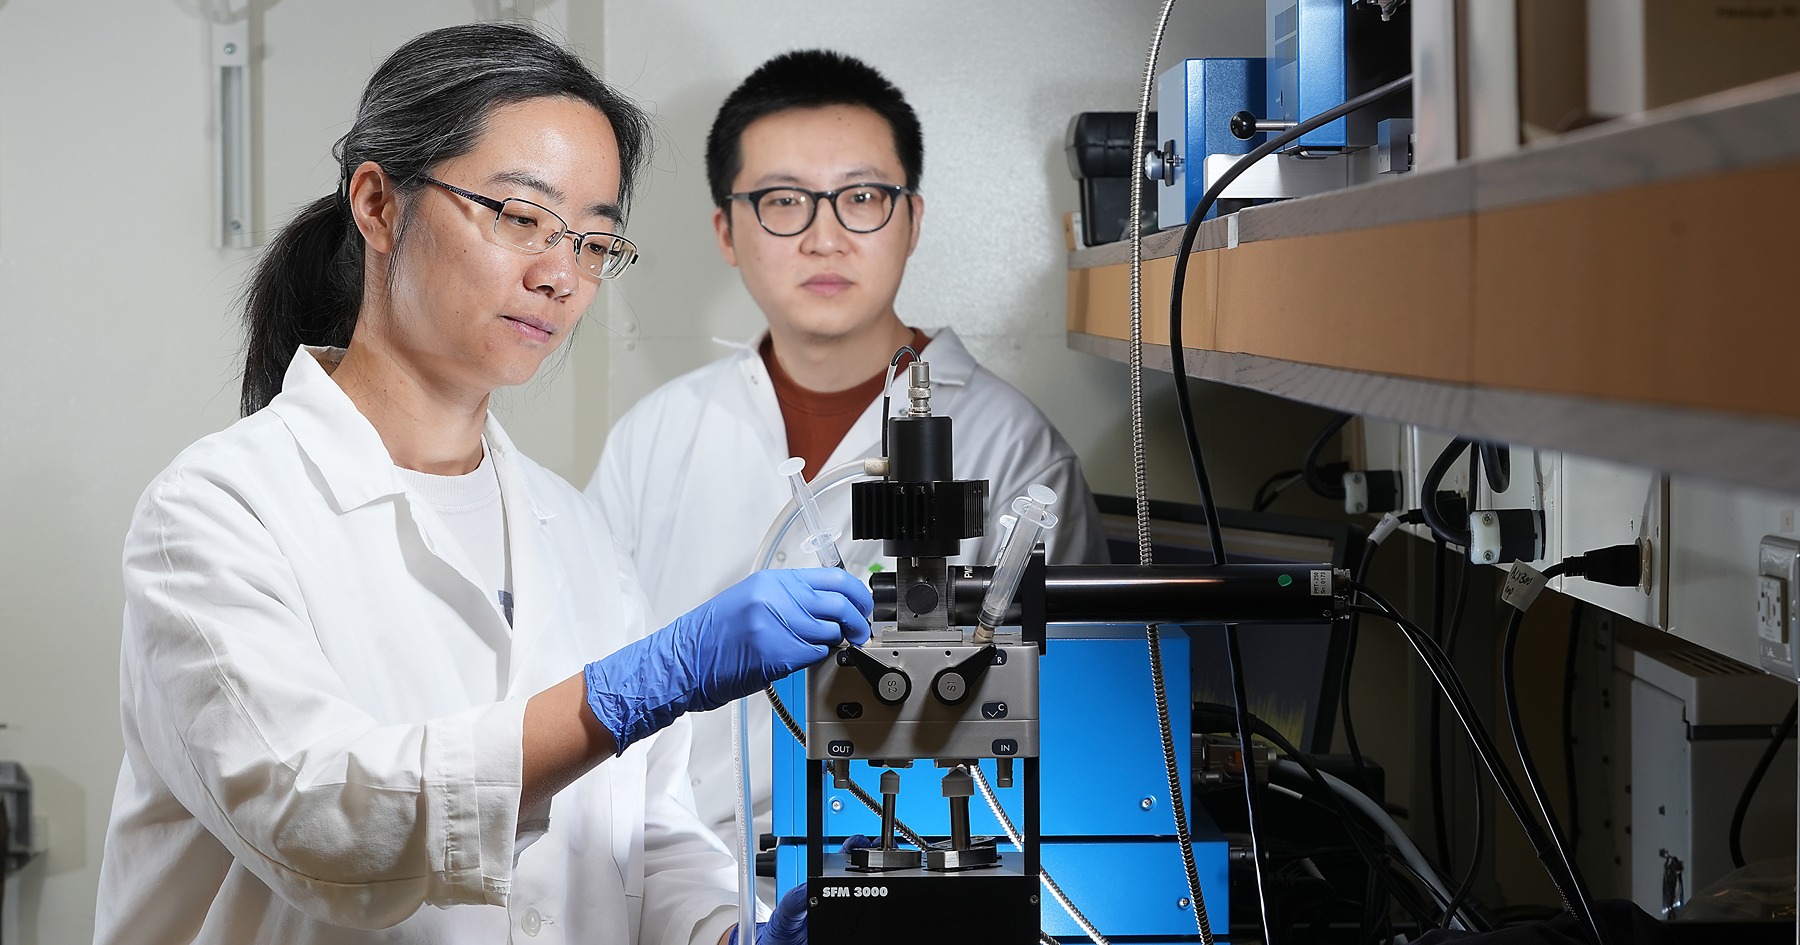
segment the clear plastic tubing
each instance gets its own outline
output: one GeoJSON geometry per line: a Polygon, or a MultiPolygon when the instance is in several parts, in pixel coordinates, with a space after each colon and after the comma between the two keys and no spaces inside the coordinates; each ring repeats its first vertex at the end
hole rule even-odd
{"type": "Polygon", "coordinates": [[[733,713],[736,730],[734,766],[739,794],[737,801],[737,853],[740,866],[739,873],[738,906],[739,916],[737,941],[742,945],[755,942],[756,904],[756,887],[752,864],[755,860],[751,840],[754,830],[751,821],[753,814],[748,750],[749,698],[739,700],[734,704],[733,713]]]}
{"type": "Polygon", "coordinates": [[[805,463],[802,457],[790,457],[778,466],[778,473],[788,479],[807,531],[807,537],[803,540],[802,549],[817,554],[821,567],[842,567],[842,559],[835,542],[841,533],[840,529],[828,528],[823,524],[814,496],[804,477],[803,471],[805,463]]]}
{"type": "MultiPolygon", "coordinates": [[[[753,828],[752,774],[748,766],[749,715],[752,696],[735,703],[736,737],[734,741],[734,768],[737,774],[739,793],[737,800],[739,887],[739,943],[747,943],[754,941],[757,902],[755,894],[754,859],[750,845],[753,828]]],[[[799,495],[804,494],[809,499],[858,478],[872,478],[861,459],[825,471],[815,479],[814,488],[807,489],[802,480],[800,493],[784,507],[772,523],[756,555],[755,571],[768,568],[778,547],[802,513],[799,495]]],[[[812,535],[818,535],[816,505],[809,501],[813,511],[808,527],[812,535]]]]}
{"type": "MultiPolygon", "coordinates": [[[[797,500],[790,500],[776,516],[757,551],[754,561],[754,570],[762,570],[771,566],[776,552],[801,514],[797,500]]],[[[812,483],[810,491],[815,500],[830,490],[858,478],[879,478],[866,470],[864,460],[854,460],[822,472],[812,483]]]]}
{"type": "Polygon", "coordinates": [[[983,601],[976,636],[977,643],[991,641],[995,629],[1003,622],[1006,611],[1012,602],[1026,564],[1042,532],[1054,526],[1058,519],[1047,507],[1056,501],[1056,492],[1041,484],[1032,484],[1026,494],[1015,499],[1011,508],[1019,519],[1001,551],[988,592],[983,601]]]}

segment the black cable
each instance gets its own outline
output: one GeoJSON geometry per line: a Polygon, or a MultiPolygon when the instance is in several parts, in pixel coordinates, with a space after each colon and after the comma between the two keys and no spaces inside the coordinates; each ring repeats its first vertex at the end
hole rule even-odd
{"type": "MultiPolygon", "coordinates": [[[[1435,689],[1428,696],[1427,768],[1433,820],[1436,864],[1446,875],[1450,875],[1454,867],[1449,839],[1448,817],[1442,757],[1441,704],[1440,696],[1435,689]]],[[[1434,643],[1441,646],[1443,635],[1442,623],[1447,573],[1446,541],[1440,536],[1434,538],[1432,591],[1430,609],[1430,636],[1434,643]]]]}
{"type": "Polygon", "coordinates": [[[1351,609],[1381,617],[1399,628],[1449,702],[1505,802],[1518,821],[1541,864],[1564,900],[1565,907],[1590,936],[1594,945],[1605,945],[1605,939],[1592,911],[1591,902],[1579,873],[1565,870],[1566,859],[1560,860],[1542,826],[1531,813],[1522,793],[1501,759],[1492,737],[1480,720],[1458,678],[1442,653],[1427,635],[1370,587],[1354,583],[1348,588],[1366,596],[1375,606],[1352,605],[1351,609]]]}
{"type": "Polygon", "coordinates": [[[1253,495],[1252,511],[1264,511],[1289,487],[1303,478],[1305,472],[1300,469],[1291,469],[1279,472],[1269,477],[1260,484],[1253,495]]]}
{"type": "MultiPolygon", "coordinates": [[[[1358,821],[1359,814],[1355,814],[1336,789],[1326,781],[1314,758],[1296,747],[1276,728],[1252,713],[1246,712],[1242,723],[1235,720],[1235,708],[1206,703],[1196,706],[1196,712],[1208,712],[1221,717],[1217,725],[1210,724],[1202,717],[1196,719],[1195,731],[1229,730],[1241,732],[1241,725],[1247,723],[1253,734],[1268,741],[1302,768],[1319,791],[1330,800],[1333,811],[1345,828],[1355,850],[1369,868],[1372,887],[1384,897],[1396,898],[1421,925],[1429,924],[1428,913],[1415,898],[1397,895],[1385,873],[1385,862],[1376,856],[1377,848],[1371,845],[1358,821]],[[1225,725],[1222,718],[1224,710],[1234,712],[1233,724],[1225,725]]],[[[1385,900],[1371,894],[1367,899],[1385,910],[1385,900]]],[[[1373,835],[1381,835],[1378,827],[1373,835]]]]}
{"type": "MultiPolygon", "coordinates": [[[[1580,901],[1580,907],[1591,912],[1586,889],[1532,757],[1520,717],[1516,686],[1516,645],[1525,610],[1521,607],[1515,609],[1508,621],[1502,648],[1502,682],[1504,707],[1524,776],[1542,816],[1544,824],[1568,879],[1570,892],[1580,901]]],[[[1567,562],[1558,562],[1545,569],[1542,576],[1547,581],[1565,573],[1569,568],[1567,562]]]]}
{"type": "Polygon", "coordinates": [[[1171,283],[1170,332],[1171,371],[1175,384],[1177,401],[1190,457],[1205,512],[1215,562],[1225,561],[1211,488],[1198,438],[1185,367],[1181,327],[1183,299],[1188,262],[1200,230],[1200,223],[1225,189],[1252,165],[1315,129],[1410,86],[1413,77],[1409,74],[1310,117],[1256,147],[1232,164],[1202,196],[1190,215],[1178,249],[1171,283]]]}
{"type": "Polygon", "coordinates": [[[1742,829],[1750,804],[1759,785],[1786,739],[1793,735],[1800,712],[1800,699],[1792,706],[1775,732],[1744,788],[1736,805],[1729,830],[1730,852],[1734,866],[1740,868],[1747,865],[1741,847],[1742,829]]]}
{"type": "MultiPolygon", "coordinates": [[[[1496,494],[1506,492],[1510,485],[1510,448],[1505,444],[1481,442],[1475,452],[1486,473],[1486,478],[1490,488],[1496,494]]],[[[1471,478],[1471,493],[1474,487],[1474,479],[1471,478]]]]}
{"type": "MultiPolygon", "coordinates": [[[[1471,534],[1466,520],[1459,525],[1446,520],[1436,498],[1442,481],[1455,461],[1471,444],[1471,440],[1459,437],[1450,442],[1428,470],[1421,483],[1421,511],[1432,533],[1448,544],[1466,549],[1471,541],[1471,534]]],[[[1474,483],[1470,482],[1470,489],[1472,498],[1474,483]]]]}
{"type": "Polygon", "coordinates": [[[918,353],[909,345],[903,345],[895,351],[890,363],[887,380],[883,390],[883,405],[881,417],[882,430],[881,457],[885,460],[888,456],[888,443],[889,423],[891,419],[890,408],[890,398],[892,382],[896,368],[904,354],[910,354],[918,361],[918,353]]]}
{"type": "MultiPolygon", "coordinates": [[[[1468,859],[1468,868],[1453,894],[1450,906],[1446,909],[1446,922],[1469,894],[1479,870],[1485,842],[1485,797],[1480,783],[1473,784],[1475,837],[1468,859]]],[[[1454,667],[1456,642],[1465,616],[1473,569],[1467,557],[1463,556],[1460,562],[1460,574],[1457,591],[1443,639],[1443,648],[1450,665],[1454,667]]],[[[1431,721],[1433,746],[1439,746],[1441,738],[1441,703],[1438,692],[1432,692],[1431,721]]],[[[1483,453],[1471,450],[1470,456],[1469,482],[1474,483],[1478,477],[1483,453]]],[[[1469,751],[1472,770],[1479,764],[1472,744],[1469,751]]]]}
{"type": "Polygon", "coordinates": [[[1335,482],[1328,479],[1318,465],[1318,458],[1324,447],[1354,416],[1347,413],[1340,413],[1331,420],[1315,438],[1304,457],[1302,471],[1308,486],[1315,494],[1328,499],[1341,500],[1345,498],[1345,490],[1341,477],[1335,482]]]}
{"type": "MultiPolygon", "coordinates": [[[[1352,614],[1346,620],[1346,644],[1340,682],[1340,716],[1347,750],[1350,756],[1360,789],[1372,797],[1366,765],[1358,743],[1351,711],[1351,677],[1358,639],[1359,615],[1352,614]]],[[[1359,564],[1355,579],[1360,583],[1365,580],[1371,561],[1381,544],[1371,542],[1366,549],[1359,564]]]]}
{"type": "Polygon", "coordinates": [[[1263,873],[1256,793],[1255,758],[1251,738],[1251,730],[1245,718],[1248,712],[1242,660],[1236,626],[1228,623],[1225,627],[1225,639],[1244,775],[1244,792],[1254,874],[1266,945],[1274,945],[1275,927],[1271,919],[1266,882],[1263,873]]]}
{"type": "MultiPolygon", "coordinates": [[[[1429,737],[1432,750],[1432,773],[1433,799],[1440,829],[1446,831],[1439,848],[1445,858],[1444,869],[1448,872],[1454,868],[1449,843],[1446,780],[1454,780],[1455,773],[1447,768],[1454,752],[1446,752],[1442,727],[1442,703],[1440,695],[1434,690],[1431,694],[1429,717],[1429,737]]],[[[1460,562],[1458,584],[1451,611],[1442,636],[1441,645],[1450,664],[1454,668],[1455,645],[1466,608],[1473,568],[1465,557],[1460,562]]],[[[1476,820],[1477,850],[1481,845],[1481,816],[1478,812],[1476,820]]],[[[1480,784],[1476,788],[1478,811],[1480,803],[1480,784]]]]}
{"type": "Polygon", "coordinates": [[[1585,607],[1584,603],[1578,600],[1572,604],[1565,658],[1562,698],[1562,713],[1563,757],[1568,798],[1569,839],[1572,851],[1578,853],[1581,836],[1578,800],[1574,721],[1573,717],[1580,635],[1585,607]]]}
{"type": "MultiPolygon", "coordinates": [[[[1469,896],[1478,873],[1484,849],[1485,833],[1485,796],[1480,784],[1476,784],[1474,794],[1476,831],[1473,849],[1470,854],[1468,868],[1454,892],[1444,914],[1445,918],[1444,927],[1448,928],[1449,919],[1457,913],[1469,896]]],[[[1480,762],[1472,745],[1469,752],[1472,769],[1480,762]]]]}

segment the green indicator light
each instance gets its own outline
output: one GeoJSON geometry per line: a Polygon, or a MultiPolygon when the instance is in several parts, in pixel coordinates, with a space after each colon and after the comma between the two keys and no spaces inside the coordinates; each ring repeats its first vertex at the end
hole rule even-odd
{"type": "Polygon", "coordinates": [[[1288,587],[1293,583],[1293,579],[1291,575],[1285,573],[1278,575],[1277,584],[1282,587],[1288,587]]]}
{"type": "Polygon", "coordinates": [[[879,562],[875,562],[870,565],[868,569],[869,573],[873,574],[882,572],[884,568],[883,564],[879,562]]]}

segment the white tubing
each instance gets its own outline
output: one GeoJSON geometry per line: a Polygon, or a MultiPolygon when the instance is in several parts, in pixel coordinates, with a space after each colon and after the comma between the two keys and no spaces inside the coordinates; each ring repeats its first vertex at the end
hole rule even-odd
{"type": "MultiPolygon", "coordinates": [[[[1329,773],[1320,771],[1321,777],[1331,789],[1375,823],[1396,847],[1402,858],[1436,894],[1442,902],[1449,904],[1452,895],[1444,886],[1435,869],[1382,807],[1357,788],[1329,773]]],[[[1298,777],[1310,778],[1304,767],[1291,760],[1277,759],[1276,768],[1298,777]]],[[[1456,927],[1466,930],[1470,928],[1459,913],[1453,920],[1456,927]]]]}
{"type": "MultiPolygon", "coordinates": [[[[753,570],[763,570],[771,565],[776,550],[787,535],[800,513],[798,503],[791,498],[773,520],[755,556],[753,570]]],[[[813,480],[811,492],[815,498],[829,490],[857,478],[875,478],[865,470],[865,460],[855,460],[825,471],[813,480]]]]}
{"type": "MultiPolygon", "coordinates": [[[[738,790],[735,805],[736,812],[739,897],[739,942],[746,945],[754,939],[755,917],[757,905],[754,875],[752,777],[748,764],[748,732],[749,700],[753,695],[733,703],[735,734],[733,741],[733,761],[738,790]]],[[[771,563],[774,552],[800,515],[797,499],[790,499],[771,525],[756,555],[754,571],[766,569],[771,563]]],[[[861,459],[824,471],[812,484],[812,493],[815,497],[830,489],[867,474],[861,459]]]]}
{"type": "Polygon", "coordinates": [[[751,811],[751,779],[747,764],[745,748],[748,742],[748,697],[733,702],[733,717],[736,733],[734,741],[734,770],[738,789],[737,806],[737,852],[739,860],[738,919],[738,940],[741,945],[748,945],[755,940],[756,901],[753,851],[750,838],[753,832],[747,812],[751,811]]]}

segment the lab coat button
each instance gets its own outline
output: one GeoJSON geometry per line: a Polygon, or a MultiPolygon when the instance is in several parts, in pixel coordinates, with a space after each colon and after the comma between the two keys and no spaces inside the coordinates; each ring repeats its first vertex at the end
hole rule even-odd
{"type": "Polygon", "coordinates": [[[534,908],[528,908],[524,913],[521,920],[522,931],[529,936],[536,936],[539,932],[543,922],[541,914],[534,908]]]}

